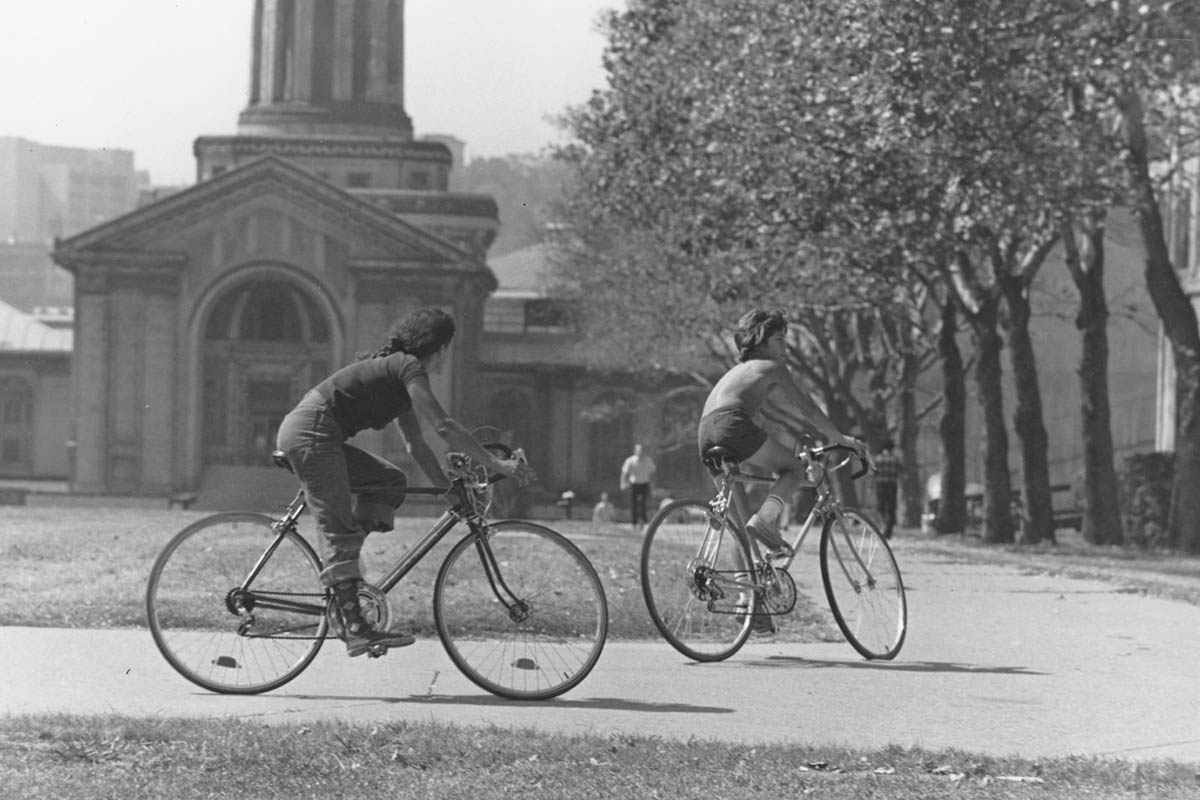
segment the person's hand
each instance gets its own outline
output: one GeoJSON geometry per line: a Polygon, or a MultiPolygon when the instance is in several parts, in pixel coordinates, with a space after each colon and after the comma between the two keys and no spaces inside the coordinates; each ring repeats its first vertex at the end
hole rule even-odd
{"type": "Polygon", "coordinates": [[[495,458],[492,463],[493,471],[515,479],[520,485],[524,486],[533,480],[535,476],[533,469],[525,462],[516,458],[504,459],[495,458]]]}

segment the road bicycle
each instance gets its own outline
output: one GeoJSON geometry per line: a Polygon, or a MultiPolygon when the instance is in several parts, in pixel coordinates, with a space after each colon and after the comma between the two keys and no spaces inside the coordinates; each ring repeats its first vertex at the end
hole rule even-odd
{"type": "MultiPolygon", "coordinates": [[[[433,618],[438,636],[454,665],[476,685],[500,697],[518,700],[548,699],[578,686],[598,661],[608,633],[608,610],[604,590],[594,567],[578,547],[553,529],[522,520],[487,521],[492,484],[497,480],[461,453],[448,454],[450,488],[409,487],[407,495],[443,495],[449,507],[375,584],[364,584],[358,593],[364,617],[380,628],[388,628],[392,618],[387,595],[454,528],[464,522],[468,531],[447,553],[433,584],[433,618]]],[[[251,513],[219,513],[190,524],[171,539],[152,566],[146,594],[146,613],[154,642],[172,667],[193,683],[217,693],[254,694],[276,689],[298,676],[311,664],[327,637],[343,637],[343,625],[329,591],[319,580],[323,562],[296,526],[306,506],[302,490],[279,516],[251,513]]],[[[495,444],[486,447],[506,458],[520,452],[495,444]]],[[[277,451],[275,462],[291,470],[283,454],[277,451]]]]}
{"type": "Polygon", "coordinates": [[[770,484],[774,479],[743,473],[731,451],[718,447],[705,452],[703,461],[719,484],[712,501],[679,500],[662,507],[649,524],[643,542],[640,567],[644,598],[655,626],[676,650],[695,661],[710,662],[730,658],[744,645],[756,625],[773,625],[771,618],[791,612],[797,601],[797,587],[788,570],[812,528],[820,526],[819,559],[823,585],[833,617],[848,642],[866,659],[893,659],[903,646],[907,625],[907,608],[902,577],[892,551],[877,527],[860,511],[843,508],[833,488],[830,473],[856,460],[862,467],[851,477],[860,478],[869,467],[852,448],[838,444],[804,450],[801,459],[816,490],[816,503],[797,533],[789,554],[778,558],[763,554],[756,539],[745,530],[747,514],[746,484],[770,484]]]}

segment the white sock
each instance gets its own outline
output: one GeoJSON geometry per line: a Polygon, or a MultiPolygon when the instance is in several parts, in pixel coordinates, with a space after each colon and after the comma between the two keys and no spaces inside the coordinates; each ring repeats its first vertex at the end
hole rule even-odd
{"type": "Polygon", "coordinates": [[[758,512],[754,515],[759,521],[772,529],[777,528],[783,511],[784,505],[782,498],[775,495],[769,495],[764,501],[758,512]]]}

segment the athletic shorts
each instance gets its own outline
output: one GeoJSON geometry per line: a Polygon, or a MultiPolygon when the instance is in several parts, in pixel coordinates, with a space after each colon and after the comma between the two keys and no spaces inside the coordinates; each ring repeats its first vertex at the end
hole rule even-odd
{"type": "Polygon", "coordinates": [[[701,418],[698,429],[698,445],[701,459],[709,448],[719,446],[730,449],[735,455],[739,462],[750,458],[766,442],[768,435],[754,423],[743,409],[736,407],[725,407],[713,411],[701,418]]]}

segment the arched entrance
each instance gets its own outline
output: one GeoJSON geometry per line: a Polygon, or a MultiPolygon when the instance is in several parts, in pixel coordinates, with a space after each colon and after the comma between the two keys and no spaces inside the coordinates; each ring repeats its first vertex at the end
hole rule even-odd
{"type": "Polygon", "coordinates": [[[202,335],[202,464],[268,465],[280,421],[305,391],[328,374],[333,362],[330,323],[312,297],[292,283],[274,276],[250,279],[229,288],[214,303],[202,335]]]}

